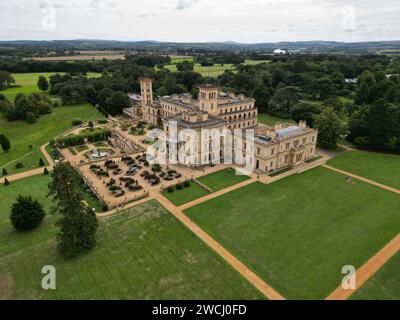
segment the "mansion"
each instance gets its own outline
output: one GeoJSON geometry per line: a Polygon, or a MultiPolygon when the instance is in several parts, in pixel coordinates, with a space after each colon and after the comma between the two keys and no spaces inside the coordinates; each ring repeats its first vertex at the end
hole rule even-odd
{"type": "Polygon", "coordinates": [[[227,132],[234,132],[233,141],[229,142],[233,147],[232,158],[236,158],[240,152],[240,157],[251,163],[256,172],[266,173],[290,166],[296,166],[313,157],[315,153],[317,138],[317,130],[307,127],[305,121],[300,121],[299,125],[287,124],[277,124],[273,127],[257,123],[258,112],[254,99],[240,95],[221,92],[218,86],[210,84],[199,85],[198,99],[193,99],[190,94],[185,94],[160,97],[157,101],[153,101],[152,79],[140,77],[141,95],[130,95],[131,107],[124,110],[124,114],[131,118],[143,120],[149,124],[163,128],[167,136],[167,161],[177,160],[177,154],[172,145],[182,146],[182,141],[178,142],[173,131],[178,133],[187,129],[198,134],[196,143],[187,143],[184,147],[185,152],[183,158],[178,160],[181,164],[194,167],[223,161],[226,155],[222,150],[227,143],[223,136],[227,132]],[[252,129],[253,134],[250,138],[246,136],[246,129],[252,129]],[[207,129],[211,134],[202,134],[207,129]],[[175,128],[170,128],[172,123],[175,128]]]}

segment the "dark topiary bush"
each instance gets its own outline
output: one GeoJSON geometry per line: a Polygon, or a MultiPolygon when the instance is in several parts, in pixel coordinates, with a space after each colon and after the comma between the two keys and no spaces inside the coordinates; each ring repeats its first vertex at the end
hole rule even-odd
{"type": "Polygon", "coordinates": [[[39,162],[39,166],[42,167],[45,165],[45,164],[42,158],[40,158],[39,162]]]}
{"type": "Polygon", "coordinates": [[[19,169],[24,167],[24,166],[21,162],[17,162],[19,163],[16,163],[15,168],[19,169]]]}
{"type": "Polygon", "coordinates": [[[177,191],[178,190],[181,190],[183,187],[184,186],[180,183],[179,182],[176,186],[177,191]]]}
{"type": "Polygon", "coordinates": [[[190,181],[186,180],[185,182],[184,180],[183,186],[185,187],[189,187],[190,185],[190,181]]]}
{"type": "Polygon", "coordinates": [[[30,196],[21,196],[21,195],[17,197],[17,201],[12,205],[10,218],[11,222],[16,229],[23,231],[32,229],[38,226],[42,221],[45,215],[43,207],[37,200],[33,200],[30,196]]]}
{"type": "Polygon", "coordinates": [[[5,167],[4,169],[3,167],[2,172],[3,176],[5,176],[9,173],[8,172],[5,167]]]}
{"type": "Polygon", "coordinates": [[[7,178],[5,178],[4,183],[5,186],[8,186],[10,183],[7,178]]]}
{"type": "Polygon", "coordinates": [[[174,192],[174,188],[171,186],[170,185],[167,189],[167,192],[172,193],[174,192]]]}
{"type": "Polygon", "coordinates": [[[48,175],[49,173],[48,169],[45,167],[44,170],[43,174],[44,172],[44,175],[48,175]]]}

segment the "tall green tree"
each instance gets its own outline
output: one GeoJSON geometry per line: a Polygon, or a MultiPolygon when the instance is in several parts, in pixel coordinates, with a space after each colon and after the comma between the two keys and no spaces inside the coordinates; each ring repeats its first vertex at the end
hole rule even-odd
{"type": "Polygon", "coordinates": [[[37,84],[37,87],[42,91],[47,91],[49,88],[49,83],[46,77],[44,76],[39,76],[37,84]]]}
{"type": "Polygon", "coordinates": [[[84,251],[92,249],[96,243],[95,236],[98,225],[98,222],[95,213],[83,203],[83,197],[76,189],[77,174],[73,168],[69,163],[58,163],[54,168],[53,178],[49,185],[49,196],[52,196],[55,205],[52,209],[53,212],[61,215],[61,218],[56,223],[61,228],[57,236],[59,252],[66,258],[75,256],[84,251]]]}
{"type": "Polygon", "coordinates": [[[318,144],[322,147],[329,148],[333,148],[337,146],[337,141],[339,140],[340,136],[346,133],[346,129],[347,127],[344,121],[338,117],[333,108],[327,108],[319,114],[314,116],[314,120],[315,122],[314,127],[318,129],[318,144]]]}
{"type": "Polygon", "coordinates": [[[11,146],[10,142],[7,137],[3,134],[0,134],[0,144],[3,150],[3,151],[8,152],[10,150],[11,146]]]}

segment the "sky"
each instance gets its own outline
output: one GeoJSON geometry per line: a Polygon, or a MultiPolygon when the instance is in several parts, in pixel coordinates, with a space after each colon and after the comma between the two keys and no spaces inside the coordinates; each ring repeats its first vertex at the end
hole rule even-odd
{"type": "Polygon", "coordinates": [[[247,43],[266,42],[323,40],[352,42],[357,41],[400,40],[400,0],[226,0],[68,0],[0,0],[0,40],[41,40],[94,39],[134,41],[147,40],[182,42],[211,42],[234,41],[247,43]]]}

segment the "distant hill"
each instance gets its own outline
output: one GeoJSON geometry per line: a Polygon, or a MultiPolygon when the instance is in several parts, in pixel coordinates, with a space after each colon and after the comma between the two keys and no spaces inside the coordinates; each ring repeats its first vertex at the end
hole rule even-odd
{"type": "Polygon", "coordinates": [[[101,40],[78,40],[29,41],[28,40],[6,41],[0,41],[0,47],[4,48],[9,47],[30,49],[35,48],[59,49],[84,50],[150,50],[162,52],[169,52],[179,50],[233,50],[237,51],[244,50],[249,50],[271,52],[276,49],[309,51],[316,52],[337,52],[360,53],[369,53],[384,50],[389,50],[400,49],[400,41],[388,41],[358,42],[350,43],[330,41],[312,41],[290,42],[264,43],[254,43],[250,44],[234,42],[230,41],[226,42],[183,43],[151,41],[123,41],[101,40]]]}

